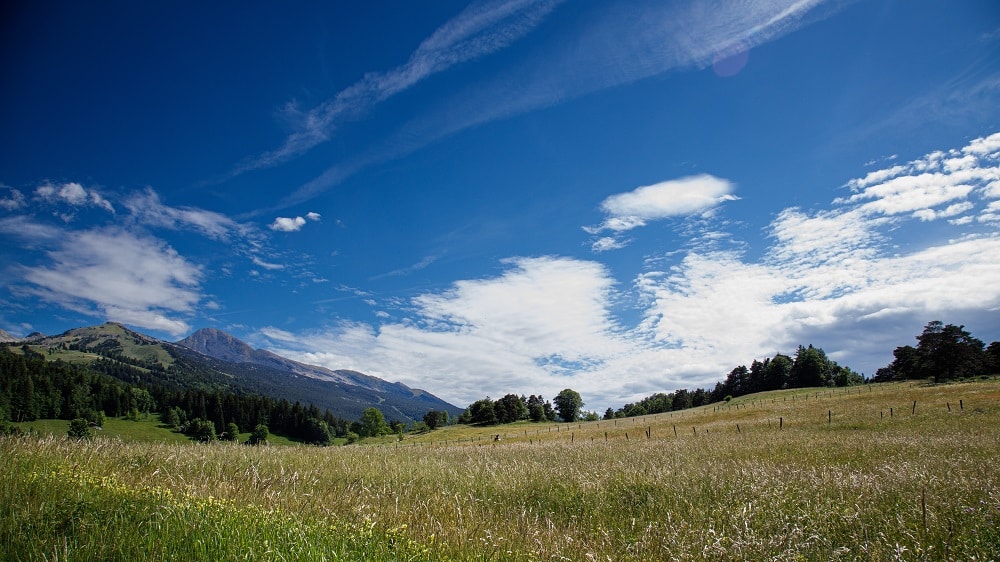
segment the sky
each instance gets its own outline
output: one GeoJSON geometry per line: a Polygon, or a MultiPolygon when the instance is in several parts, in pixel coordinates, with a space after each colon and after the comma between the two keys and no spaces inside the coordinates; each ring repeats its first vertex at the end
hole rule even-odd
{"type": "Polygon", "coordinates": [[[580,392],[588,410],[603,412],[657,392],[712,387],[734,367],[812,344],[840,363],[870,377],[932,320],[961,325],[986,343],[1000,339],[1000,6],[993,0],[526,1],[247,2],[6,2],[0,16],[0,327],[14,335],[49,334],[112,320],[172,342],[210,326],[290,358],[335,369],[352,369],[426,390],[458,406],[511,393],[552,397],[566,387],[580,392]]]}

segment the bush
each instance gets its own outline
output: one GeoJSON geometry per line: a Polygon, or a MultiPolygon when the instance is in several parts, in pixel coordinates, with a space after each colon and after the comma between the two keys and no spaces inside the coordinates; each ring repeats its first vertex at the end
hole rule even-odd
{"type": "Polygon", "coordinates": [[[76,418],[69,423],[68,435],[70,438],[81,439],[92,439],[92,433],[90,424],[86,419],[80,418],[76,418]]]}
{"type": "Polygon", "coordinates": [[[267,438],[269,434],[268,426],[264,424],[258,424],[253,431],[247,443],[251,445],[262,445],[267,443],[267,438]]]}

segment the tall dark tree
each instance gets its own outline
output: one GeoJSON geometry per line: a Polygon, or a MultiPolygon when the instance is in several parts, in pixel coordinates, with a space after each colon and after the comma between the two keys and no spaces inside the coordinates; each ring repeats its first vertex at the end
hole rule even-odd
{"type": "Polygon", "coordinates": [[[823,350],[810,345],[807,348],[800,345],[790,371],[792,386],[799,387],[809,387],[833,385],[833,375],[834,365],[827,357],[823,350]]]}
{"type": "Polygon", "coordinates": [[[553,400],[560,417],[566,422],[576,421],[584,404],[582,397],[579,393],[568,388],[561,391],[553,400]]]}
{"type": "Polygon", "coordinates": [[[975,375],[982,371],[984,355],[984,343],[970,334],[963,326],[945,325],[939,321],[932,321],[926,325],[922,334],[917,336],[918,344],[917,349],[920,362],[920,371],[923,376],[933,378],[936,382],[975,375]]]}
{"type": "Polygon", "coordinates": [[[546,416],[545,401],[541,395],[537,396],[532,394],[527,399],[526,403],[530,420],[536,422],[540,422],[546,420],[546,416]]]}
{"type": "Polygon", "coordinates": [[[985,371],[992,374],[1000,373],[1000,341],[993,341],[986,349],[985,371]]]}
{"type": "Polygon", "coordinates": [[[493,425],[498,423],[493,400],[487,397],[471,404],[466,411],[468,423],[479,425],[493,425]]]}
{"type": "Polygon", "coordinates": [[[528,409],[524,399],[517,395],[513,394],[508,394],[494,402],[494,412],[499,423],[511,423],[528,418],[528,409]]]}
{"type": "Polygon", "coordinates": [[[425,414],[423,418],[424,423],[432,430],[444,425],[447,424],[449,417],[447,411],[437,411],[433,410],[425,414]]]}

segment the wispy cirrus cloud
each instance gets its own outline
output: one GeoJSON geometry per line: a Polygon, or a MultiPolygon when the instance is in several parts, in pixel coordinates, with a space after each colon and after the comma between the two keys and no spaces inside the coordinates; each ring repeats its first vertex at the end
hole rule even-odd
{"type": "Polygon", "coordinates": [[[25,205],[25,198],[22,192],[13,188],[6,188],[6,186],[0,185],[1,187],[9,190],[9,195],[0,198],[0,207],[9,211],[12,211],[22,207],[25,205]]]}
{"type": "MultiPolygon", "coordinates": [[[[576,27],[547,38],[521,58],[516,58],[477,83],[440,95],[432,105],[417,106],[411,118],[376,146],[350,156],[332,166],[285,197],[278,205],[279,209],[307,201],[371,165],[397,158],[465,129],[553,105],[591,93],[679,69],[706,68],[718,60],[741,53],[781,37],[813,21],[827,17],[846,2],[839,0],[779,0],[707,7],[701,2],[690,0],[682,2],[657,2],[638,4],[598,4],[589,8],[576,27]]],[[[523,19],[531,24],[511,28],[529,32],[555,4],[542,4],[523,19]]],[[[464,29],[466,20],[487,23],[493,19],[470,18],[470,13],[477,13],[475,7],[452,20],[457,29],[464,29]]],[[[259,161],[278,162],[288,150],[275,151],[276,159],[266,155],[259,161]]],[[[434,40],[440,30],[427,42],[451,45],[449,41],[434,40]]],[[[323,136],[310,133],[302,136],[319,140],[323,136]]],[[[325,129],[328,119],[314,118],[325,129]]],[[[418,59],[438,51],[430,49],[418,59]]],[[[439,71],[448,67],[430,65],[439,71]]]]}
{"type": "Polygon", "coordinates": [[[474,3],[440,27],[419,45],[404,64],[387,71],[368,73],[360,80],[319,105],[306,111],[300,110],[297,103],[289,103],[284,110],[286,118],[298,124],[297,129],[278,149],[264,153],[241,164],[233,171],[234,175],[283,163],[327,140],[346,119],[368,112],[380,103],[410,88],[428,78],[461,63],[477,59],[506,47],[534,29],[562,0],[492,0],[474,3]]]}
{"type": "Polygon", "coordinates": [[[242,224],[223,214],[194,207],[175,207],[164,204],[156,191],[149,187],[143,191],[133,193],[125,199],[124,205],[132,215],[133,219],[147,226],[178,230],[191,229],[203,235],[216,240],[225,241],[236,235],[249,234],[253,227],[242,224]]]}

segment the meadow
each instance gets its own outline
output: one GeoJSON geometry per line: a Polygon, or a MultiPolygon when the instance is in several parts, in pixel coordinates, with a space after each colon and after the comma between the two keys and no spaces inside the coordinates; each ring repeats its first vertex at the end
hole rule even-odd
{"type": "Polygon", "coordinates": [[[77,442],[56,434],[0,438],[0,560],[935,560],[1000,560],[1000,382],[983,381],[937,386],[909,383],[769,392],[672,414],[573,424],[518,424],[485,428],[451,426],[428,433],[343,447],[170,443],[103,437],[77,442]]]}

